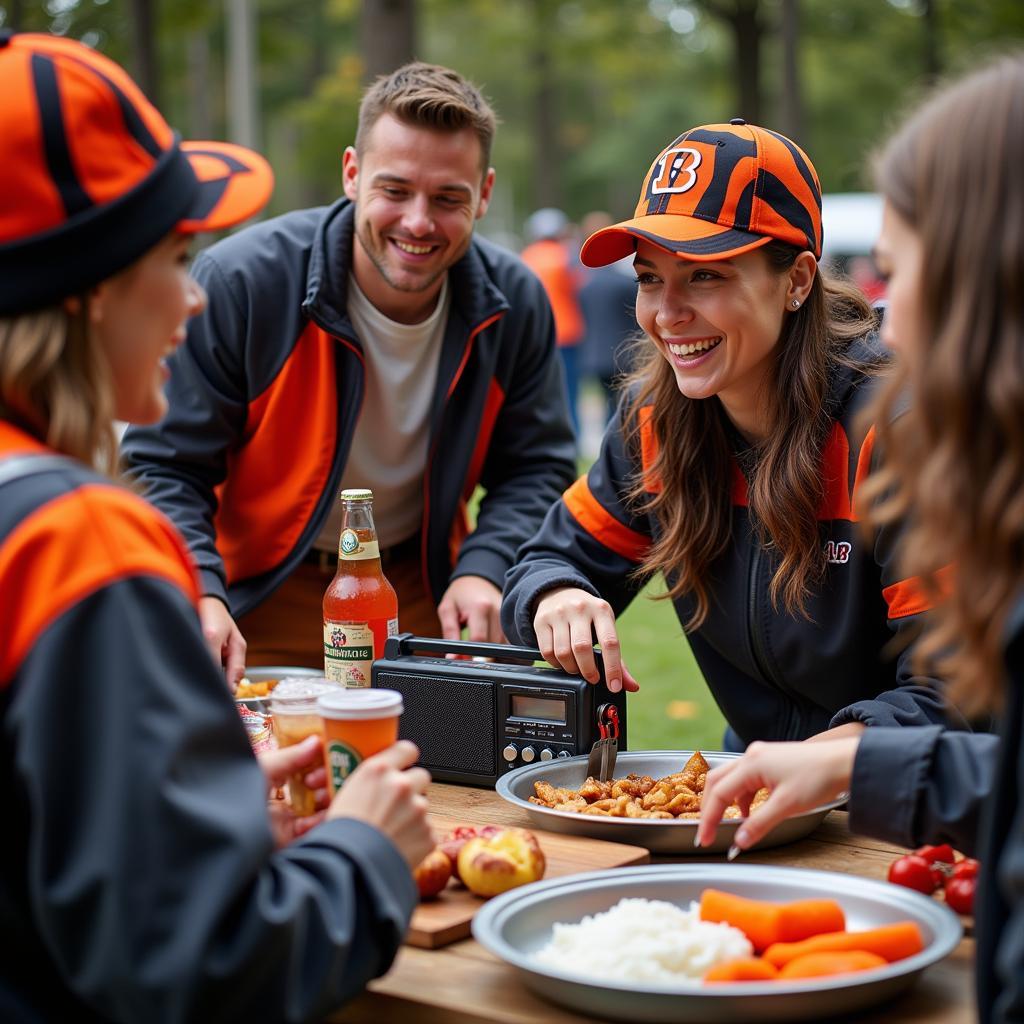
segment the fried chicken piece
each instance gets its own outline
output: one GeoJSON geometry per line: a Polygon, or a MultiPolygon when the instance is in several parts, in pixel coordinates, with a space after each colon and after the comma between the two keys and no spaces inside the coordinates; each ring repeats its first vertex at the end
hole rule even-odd
{"type": "Polygon", "coordinates": [[[592,777],[588,777],[580,787],[579,792],[579,796],[589,803],[593,803],[599,800],[604,800],[609,798],[613,795],[612,790],[613,780],[603,782],[592,777]]]}
{"type": "Polygon", "coordinates": [[[612,780],[611,795],[615,796],[626,795],[635,799],[645,796],[655,786],[655,780],[649,776],[640,777],[633,773],[620,780],[612,780]]]}
{"type": "Polygon", "coordinates": [[[566,788],[556,787],[545,781],[541,780],[534,783],[536,797],[530,797],[530,801],[540,805],[554,808],[558,804],[571,803],[582,799],[578,792],[566,788]]]}
{"type": "Polygon", "coordinates": [[[658,780],[647,794],[642,799],[642,805],[645,810],[661,809],[674,815],[687,810],[700,810],[700,796],[685,783],[683,773],[677,773],[658,780]]]}
{"type": "Polygon", "coordinates": [[[681,773],[682,783],[695,793],[703,793],[709,766],[700,751],[695,751],[684,766],[681,773]]]}

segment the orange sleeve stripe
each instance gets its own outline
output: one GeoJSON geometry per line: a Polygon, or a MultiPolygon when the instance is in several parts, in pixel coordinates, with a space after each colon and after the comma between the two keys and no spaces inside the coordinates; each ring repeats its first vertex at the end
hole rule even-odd
{"type": "MultiPolygon", "coordinates": [[[[933,605],[927,597],[920,577],[911,577],[883,589],[882,594],[888,606],[888,617],[893,620],[931,610],[933,605]]],[[[951,590],[953,583],[952,566],[945,566],[936,573],[936,582],[939,588],[940,594],[946,594],[951,590]]]]}
{"type": "Polygon", "coordinates": [[[488,390],[477,434],[477,438],[470,462],[463,491],[463,497],[467,502],[471,498],[479,480],[490,445],[491,438],[498,415],[505,401],[505,393],[496,380],[492,377],[488,390]]]}
{"type": "Polygon", "coordinates": [[[586,477],[582,476],[562,496],[570,512],[587,533],[609,549],[631,561],[640,563],[651,545],[650,538],[620,523],[595,498],[589,488],[586,477]]]}
{"type": "Polygon", "coordinates": [[[866,435],[859,454],[855,476],[852,501],[852,515],[853,521],[859,521],[858,508],[858,489],[870,474],[876,436],[874,424],[872,425],[866,435]]]}
{"type": "Polygon", "coordinates": [[[131,493],[107,484],[89,484],[65,494],[44,505],[16,526],[0,547],[0,580],[17,581],[17,585],[5,585],[0,593],[0,683],[10,680],[41,634],[65,612],[106,585],[133,576],[146,575],[164,579],[180,589],[194,606],[198,604],[200,588],[191,557],[170,522],[131,493]]]}
{"type": "Polygon", "coordinates": [[[663,488],[662,481],[652,468],[659,454],[659,443],[651,422],[653,406],[644,406],[639,411],[641,450],[641,463],[645,490],[649,493],[660,493],[663,488]]]}
{"type": "Polygon", "coordinates": [[[822,470],[824,486],[821,506],[818,512],[818,520],[851,520],[852,516],[849,487],[849,441],[841,424],[836,421],[824,448],[822,459],[822,470]]]}

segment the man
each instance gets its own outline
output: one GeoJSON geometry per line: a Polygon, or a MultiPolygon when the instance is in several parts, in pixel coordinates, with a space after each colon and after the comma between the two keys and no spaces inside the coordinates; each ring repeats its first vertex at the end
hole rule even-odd
{"type": "Polygon", "coordinates": [[[514,256],[472,235],[487,208],[495,181],[489,158],[496,117],[477,89],[451,70],[415,62],[376,82],[361,103],[356,143],[343,154],[344,198],[327,208],[298,211],[239,232],[201,254],[192,270],[211,296],[208,311],[193,321],[168,385],[169,415],[154,428],[130,428],[122,444],[129,470],[185,535],[198,561],[204,589],[200,612],[207,641],[233,683],[248,664],[322,664],[321,598],[334,572],[339,530],[338,490],[350,486],[371,487],[385,573],[398,592],[400,628],[455,639],[466,625],[470,639],[502,641],[498,615],[502,580],[519,544],[536,531],[546,510],[575,476],[574,449],[554,345],[552,316],[541,286],[514,256]],[[478,483],[487,491],[470,534],[465,509],[478,483]]]}

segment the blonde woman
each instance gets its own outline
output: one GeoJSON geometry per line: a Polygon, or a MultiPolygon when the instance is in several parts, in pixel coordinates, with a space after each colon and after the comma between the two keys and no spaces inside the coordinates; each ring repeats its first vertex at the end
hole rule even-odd
{"type": "Polygon", "coordinates": [[[399,744],[363,765],[325,812],[310,820],[270,819],[267,787],[305,768],[310,784],[325,783],[319,744],[313,740],[257,763],[221,675],[205,647],[197,614],[199,589],[193,563],[171,523],[111,477],[115,455],[113,418],[150,422],[164,414],[165,356],[183,341],[185,321],[205,307],[205,294],[187,275],[188,234],[227,226],[256,212],[270,193],[271,171],[259,157],[236,146],[181,142],[121,68],[78,43],[44,36],[0,34],[0,424],[0,768],[7,820],[0,876],[0,943],[4,950],[0,1019],[62,1021],[317,1020],[390,964],[417,898],[410,870],[431,845],[422,793],[428,781],[411,744],[399,744]]]}

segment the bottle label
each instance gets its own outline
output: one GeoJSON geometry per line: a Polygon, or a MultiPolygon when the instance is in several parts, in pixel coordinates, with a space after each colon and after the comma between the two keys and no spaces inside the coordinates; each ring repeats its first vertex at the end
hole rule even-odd
{"type": "Polygon", "coordinates": [[[339,559],[347,561],[353,561],[374,559],[380,557],[378,540],[366,541],[361,541],[355,531],[350,529],[345,529],[341,532],[339,544],[339,559]]]}
{"type": "Polygon", "coordinates": [[[324,642],[325,678],[348,687],[370,687],[371,666],[374,656],[374,642],[372,629],[368,623],[350,623],[324,620],[324,642]]]}
{"type": "Polygon", "coordinates": [[[339,740],[332,740],[327,747],[327,759],[329,767],[331,784],[334,792],[338,791],[362,760],[361,754],[353,748],[339,740]]]}

